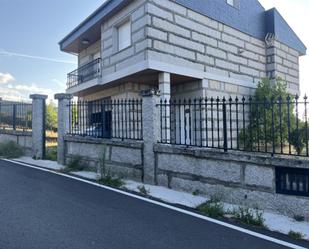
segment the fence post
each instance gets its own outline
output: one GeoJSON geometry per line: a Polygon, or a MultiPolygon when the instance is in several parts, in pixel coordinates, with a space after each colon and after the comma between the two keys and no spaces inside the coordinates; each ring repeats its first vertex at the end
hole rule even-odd
{"type": "Polygon", "coordinates": [[[12,123],[13,129],[15,132],[16,128],[16,104],[13,104],[13,108],[12,119],[12,123]]]}
{"type": "Polygon", "coordinates": [[[58,124],[57,153],[57,162],[62,165],[65,165],[66,162],[65,157],[65,142],[64,138],[67,133],[68,133],[70,126],[70,107],[69,109],[70,100],[74,97],[70,94],[60,93],[59,94],[55,94],[54,98],[59,101],[58,102],[58,124]]]}
{"type": "Polygon", "coordinates": [[[160,101],[159,95],[155,90],[146,91],[141,93],[143,99],[142,104],[142,123],[144,147],[143,152],[143,180],[145,183],[154,184],[156,183],[156,165],[155,160],[154,145],[158,142],[159,138],[159,131],[160,127],[159,126],[160,122],[159,113],[157,105],[160,101]]]}
{"type": "Polygon", "coordinates": [[[32,100],[32,156],[37,159],[43,159],[45,156],[45,121],[46,103],[47,95],[46,95],[45,95],[34,94],[29,96],[32,100]]]}
{"type": "Polygon", "coordinates": [[[222,105],[223,117],[223,128],[224,144],[224,151],[226,152],[228,151],[228,147],[227,144],[228,146],[227,135],[227,120],[226,101],[225,96],[222,101],[222,105]]]}

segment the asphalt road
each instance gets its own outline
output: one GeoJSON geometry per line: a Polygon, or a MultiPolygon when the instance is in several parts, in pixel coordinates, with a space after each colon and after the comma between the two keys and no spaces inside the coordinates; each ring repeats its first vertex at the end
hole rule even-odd
{"type": "Polygon", "coordinates": [[[75,249],[86,249],[91,248],[102,249],[212,249],[281,249],[285,247],[215,224],[162,207],[78,181],[46,172],[17,165],[0,160],[0,249],[62,249],[66,248],[75,249]]]}

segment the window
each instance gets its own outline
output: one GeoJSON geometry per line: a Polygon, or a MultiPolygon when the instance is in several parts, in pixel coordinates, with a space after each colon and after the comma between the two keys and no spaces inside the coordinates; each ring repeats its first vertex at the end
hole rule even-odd
{"type": "Polygon", "coordinates": [[[276,168],[276,192],[278,193],[290,195],[307,196],[309,196],[309,169],[291,168],[285,168],[280,167],[276,168]]]}
{"type": "Polygon", "coordinates": [[[232,6],[236,5],[235,4],[235,0],[227,0],[227,3],[232,6]]]}
{"type": "Polygon", "coordinates": [[[124,22],[126,23],[121,24],[118,28],[118,51],[122,50],[130,46],[131,44],[131,22],[129,21],[124,22]]]}

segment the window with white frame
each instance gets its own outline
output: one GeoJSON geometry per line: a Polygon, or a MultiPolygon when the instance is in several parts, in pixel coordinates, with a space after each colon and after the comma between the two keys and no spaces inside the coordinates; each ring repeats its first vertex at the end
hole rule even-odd
{"type": "Polygon", "coordinates": [[[118,32],[118,51],[122,50],[130,46],[131,44],[131,23],[129,20],[119,25],[117,30],[118,32]]]}
{"type": "Polygon", "coordinates": [[[235,6],[235,0],[227,0],[227,3],[232,6],[235,6]]]}

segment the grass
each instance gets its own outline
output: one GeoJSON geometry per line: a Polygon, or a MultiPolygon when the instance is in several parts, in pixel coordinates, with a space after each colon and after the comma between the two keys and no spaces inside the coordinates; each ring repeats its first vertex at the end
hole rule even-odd
{"type": "Polygon", "coordinates": [[[23,148],[14,142],[12,141],[8,141],[10,142],[0,143],[0,157],[3,157],[9,159],[14,158],[18,158],[23,156],[24,155],[24,151],[23,148]]]}
{"type": "Polygon", "coordinates": [[[197,210],[203,214],[212,218],[218,218],[223,216],[224,214],[224,210],[223,205],[219,202],[218,202],[209,201],[202,204],[197,207],[197,210]]]}
{"type": "Polygon", "coordinates": [[[48,147],[47,149],[46,147],[46,152],[45,159],[48,160],[53,161],[57,161],[57,147],[48,147]]]}
{"type": "Polygon", "coordinates": [[[67,167],[69,171],[82,171],[86,168],[82,165],[81,160],[82,162],[82,157],[78,155],[74,155],[68,164],[67,167]]]}
{"type": "Polygon", "coordinates": [[[138,189],[141,194],[145,195],[149,195],[150,192],[148,188],[147,190],[144,185],[140,185],[139,187],[138,185],[138,189]]]}
{"type": "Polygon", "coordinates": [[[122,187],[125,183],[124,182],[121,178],[117,178],[110,176],[105,176],[98,180],[98,183],[104,185],[106,185],[111,187],[118,188],[122,187]]]}
{"type": "Polygon", "coordinates": [[[290,230],[288,234],[291,238],[298,240],[303,239],[303,234],[299,232],[297,232],[290,230]]]}
{"type": "Polygon", "coordinates": [[[255,226],[261,227],[265,227],[263,215],[263,211],[262,211],[257,208],[253,209],[251,209],[247,207],[239,207],[233,210],[233,214],[236,219],[237,220],[245,224],[255,226]]]}
{"type": "Polygon", "coordinates": [[[192,194],[192,195],[197,196],[201,194],[201,192],[197,189],[193,191],[192,194]]]}

